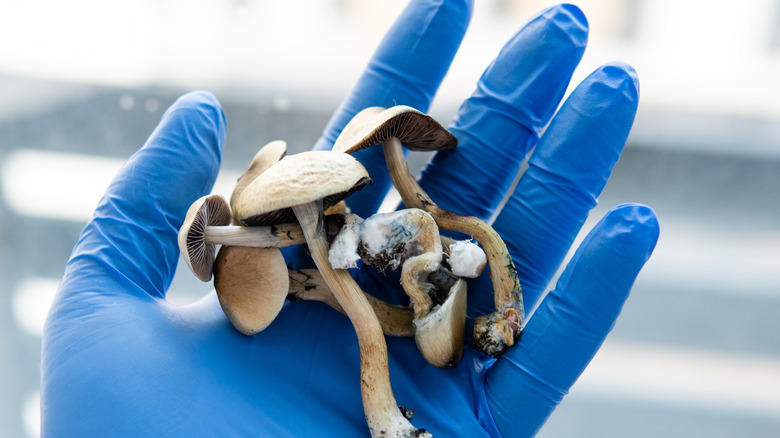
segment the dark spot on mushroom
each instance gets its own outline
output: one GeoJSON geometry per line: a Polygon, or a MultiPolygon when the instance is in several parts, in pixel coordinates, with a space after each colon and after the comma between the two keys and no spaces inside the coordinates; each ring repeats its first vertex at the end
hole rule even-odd
{"type": "Polygon", "coordinates": [[[411,437],[418,437],[425,436],[427,433],[426,429],[418,428],[420,429],[415,429],[410,436],[411,437]]]}
{"type": "Polygon", "coordinates": [[[417,197],[420,202],[425,206],[431,206],[431,207],[435,205],[428,197],[421,193],[417,193],[417,197]]]}
{"type": "Polygon", "coordinates": [[[346,222],[346,214],[331,214],[326,216],[326,220],[328,227],[327,231],[328,233],[328,241],[332,240],[338,233],[342,229],[346,222]]]}
{"type": "Polygon", "coordinates": [[[384,272],[390,266],[392,270],[400,265],[401,257],[405,250],[405,242],[401,242],[388,251],[384,249],[373,255],[369,254],[364,244],[358,246],[357,251],[363,262],[378,269],[380,272],[384,272]]]}
{"type": "Polygon", "coordinates": [[[413,417],[416,411],[409,409],[406,408],[402,406],[398,406],[401,413],[406,419],[411,420],[413,417]]]}
{"type": "Polygon", "coordinates": [[[432,306],[442,305],[447,297],[451,289],[455,284],[458,279],[448,269],[439,269],[428,274],[427,281],[434,286],[429,293],[432,301],[432,306]]]}
{"type": "Polygon", "coordinates": [[[474,343],[476,348],[485,353],[495,358],[499,358],[508,346],[512,345],[517,338],[510,324],[506,323],[504,315],[500,312],[495,312],[490,314],[480,316],[475,320],[474,331],[474,343]]]}

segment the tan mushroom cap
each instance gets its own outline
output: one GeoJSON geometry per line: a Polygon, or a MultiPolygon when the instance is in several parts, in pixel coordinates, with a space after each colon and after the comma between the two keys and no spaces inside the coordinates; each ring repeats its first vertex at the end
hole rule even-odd
{"type": "Polygon", "coordinates": [[[415,340],[418,348],[427,362],[440,368],[450,368],[456,366],[462,356],[465,334],[465,326],[467,306],[467,285],[463,279],[458,279],[450,289],[443,303],[432,309],[430,313],[419,319],[414,320],[415,340]]]}
{"type": "Polygon", "coordinates": [[[278,248],[267,248],[232,246],[223,246],[218,253],[214,267],[214,284],[221,307],[233,326],[241,333],[251,336],[265,329],[276,317],[284,305],[290,285],[287,266],[282,254],[278,248]]]}
{"type": "Polygon", "coordinates": [[[211,279],[216,249],[215,245],[206,243],[205,238],[206,226],[218,226],[231,224],[231,212],[226,200],[221,195],[208,195],[198,199],[189,208],[182,226],[179,231],[178,238],[178,243],[183,259],[196,276],[204,282],[211,279]]]}
{"type": "Polygon", "coordinates": [[[245,188],[235,205],[234,215],[241,224],[249,226],[268,225],[279,223],[295,222],[296,218],[290,207],[323,199],[323,209],[328,208],[371,182],[367,171],[355,158],[347,154],[330,151],[309,151],[287,156],[261,174],[245,188]]]}
{"type": "Polygon", "coordinates": [[[432,117],[408,106],[399,105],[390,108],[378,107],[369,107],[359,112],[345,127],[337,139],[333,147],[333,151],[352,153],[383,142],[392,137],[398,138],[402,144],[411,150],[422,151],[427,151],[453,149],[457,146],[457,138],[441,125],[432,117]]]}
{"type": "Polygon", "coordinates": [[[256,153],[245,172],[237,181],[230,198],[230,205],[234,210],[240,195],[246,187],[249,184],[259,175],[275,164],[285,156],[287,152],[287,143],[281,140],[269,142],[256,153]]]}

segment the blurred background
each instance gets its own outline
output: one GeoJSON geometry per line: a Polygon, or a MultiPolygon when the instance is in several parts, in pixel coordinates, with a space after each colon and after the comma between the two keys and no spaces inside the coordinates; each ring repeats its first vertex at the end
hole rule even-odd
{"type": "MultiPolygon", "coordinates": [[[[625,152],[583,233],[611,207],[630,200],[654,206],[663,228],[657,250],[641,274],[615,328],[596,358],[542,431],[541,437],[780,437],[780,84],[780,1],[594,0],[574,2],[588,15],[591,31],[588,47],[573,85],[602,63],[619,59],[636,67],[641,81],[641,106],[625,152]]],[[[0,278],[0,436],[30,438],[39,436],[38,391],[41,331],[44,317],[72,247],[112,175],[150,134],[165,109],[181,94],[192,89],[209,89],[223,102],[229,127],[222,169],[215,192],[227,194],[260,145],[284,138],[293,152],[309,149],[405,2],[353,0],[132,0],[0,0],[0,278]]],[[[500,47],[532,15],[554,2],[527,0],[477,0],[471,27],[430,112],[446,125],[500,47]]],[[[198,299],[211,286],[197,282],[182,264],[169,294],[171,300],[184,303],[198,299]]],[[[412,167],[418,169],[428,157],[412,153],[412,167]]]]}

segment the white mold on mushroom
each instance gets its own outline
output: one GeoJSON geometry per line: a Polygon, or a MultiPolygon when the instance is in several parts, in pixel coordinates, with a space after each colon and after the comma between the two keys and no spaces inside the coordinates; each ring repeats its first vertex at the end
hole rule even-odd
{"type": "MultiPolygon", "coordinates": [[[[393,212],[374,214],[364,220],[353,214],[345,214],[345,224],[330,244],[329,257],[332,266],[337,269],[346,269],[356,266],[357,259],[361,259],[366,263],[381,270],[389,269],[394,270],[403,264],[408,258],[422,254],[426,250],[425,246],[435,244],[420,240],[426,226],[434,226],[435,222],[429,214],[419,209],[406,209],[393,212]]],[[[433,251],[441,254],[440,244],[433,251]]]]}
{"type": "Polygon", "coordinates": [[[332,241],[328,253],[328,258],[331,264],[334,269],[344,269],[355,268],[360,257],[358,253],[358,248],[360,240],[360,232],[364,220],[355,214],[346,214],[344,217],[344,224],[341,229],[332,241]]]}
{"type": "Polygon", "coordinates": [[[447,261],[453,274],[458,277],[475,278],[481,274],[487,263],[487,258],[485,253],[475,242],[468,240],[457,241],[449,245],[449,254],[447,261]]]}
{"type": "Polygon", "coordinates": [[[376,214],[366,219],[360,231],[361,244],[358,250],[362,258],[380,269],[390,268],[394,270],[410,255],[420,254],[421,246],[415,239],[420,231],[419,226],[414,222],[406,220],[407,210],[402,210],[396,212],[376,214]]]}

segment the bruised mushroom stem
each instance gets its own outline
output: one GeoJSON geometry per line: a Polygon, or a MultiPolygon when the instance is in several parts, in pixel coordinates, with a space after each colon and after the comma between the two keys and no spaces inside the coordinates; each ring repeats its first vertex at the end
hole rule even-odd
{"type": "Polygon", "coordinates": [[[434,286],[427,282],[427,274],[440,268],[441,255],[429,253],[425,253],[420,255],[409,258],[403,265],[401,275],[401,282],[404,290],[409,297],[414,311],[414,319],[417,320],[427,315],[433,306],[433,301],[430,294],[434,286]]]}
{"type": "Polygon", "coordinates": [[[313,259],[323,277],[352,323],[357,334],[361,360],[361,391],[365,414],[369,428],[373,437],[387,436],[398,437],[431,437],[427,432],[414,428],[402,414],[395,400],[390,383],[387,349],[381,326],[362,290],[356,283],[347,270],[332,268],[328,259],[328,244],[326,240],[322,200],[293,206],[292,209],[302,228],[313,259]]]}
{"type": "Polygon", "coordinates": [[[486,254],[494,288],[496,312],[478,317],[475,321],[474,336],[475,346],[486,354],[497,357],[508,347],[514,344],[519,337],[524,324],[524,314],[521,289],[515,268],[504,242],[495,230],[479,218],[461,215],[440,207],[426,194],[409,171],[403,152],[403,146],[397,137],[389,137],[382,144],[390,175],[399,192],[405,205],[409,208],[419,208],[431,213],[441,229],[457,231],[470,235],[481,245],[486,254]]]}

